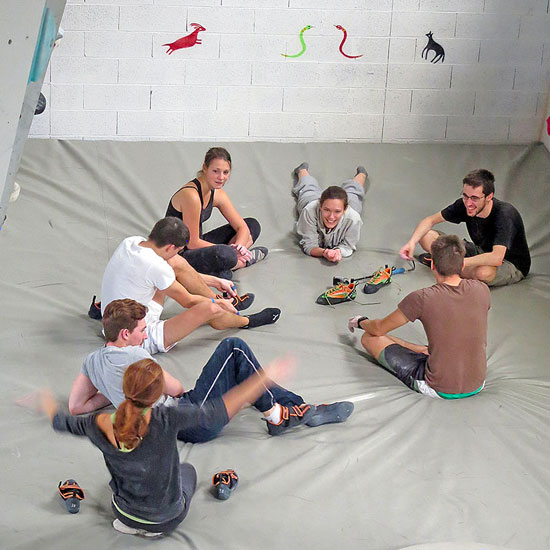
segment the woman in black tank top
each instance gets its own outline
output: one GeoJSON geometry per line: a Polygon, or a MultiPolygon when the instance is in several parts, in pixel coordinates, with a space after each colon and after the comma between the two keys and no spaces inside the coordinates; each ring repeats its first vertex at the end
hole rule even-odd
{"type": "Polygon", "coordinates": [[[227,150],[220,147],[210,148],[206,155],[202,168],[197,177],[185,185],[172,196],[165,215],[181,218],[189,228],[190,240],[185,250],[180,253],[198,272],[232,279],[232,270],[249,266],[267,256],[267,249],[263,247],[248,248],[257,240],[261,230],[259,222],[253,218],[242,218],[233,205],[223,188],[230,176],[231,168],[231,157],[227,150]],[[213,207],[217,207],[228,223],[206,233],[203,232],[203,223],[210,219],[213,207]]]}

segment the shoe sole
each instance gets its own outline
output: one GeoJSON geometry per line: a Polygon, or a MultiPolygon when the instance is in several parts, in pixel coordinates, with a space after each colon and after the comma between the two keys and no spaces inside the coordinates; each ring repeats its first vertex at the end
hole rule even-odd
{"type": "Polygon", "coordinates": [[[349,301],[353,301],[356,297],[356,293],[357,293],[356,289],[345,298],[332,298],[321,295],[317,298],[316,303],[320,305],[336,305],[340,303],[348,302],[349,301]]]}
{"type": "Polygon", "coordinates": [[[373,294],[379,291],[382,287],[387,286],[392,283],[390,281],[382,283],[378,283],[377,285],[372,285],[367,283],[363,288],[363,292],[366,294],[373,294]]]}
{"type": "Polygon", "coordinates": [[[274,436],[278,436],[290,430],[303,425],[308,424],[314,414],[314,410],[310,407],[303,416],[301,422],[297,423],[290,427],[286,426],[275,426],[275,430],[279,429],[280,427],[280,431],[275,431],[273,434],[268,428],[269,435],[274,436]]]}
{"type": "Polygon", "coordinates": [[[353,412],[355,406],[350,402],[339,402],[330,410],[325,409],[317,414],[315,412],[310,420],[305,423],[310,427],[316,427],[324,424],[345,422],[353,412]]]}

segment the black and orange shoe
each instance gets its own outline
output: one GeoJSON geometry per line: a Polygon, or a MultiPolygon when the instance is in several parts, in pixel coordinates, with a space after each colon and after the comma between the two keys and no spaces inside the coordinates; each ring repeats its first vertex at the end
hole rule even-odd
{"type": "Polygon", "coordinates": [[[313,413],[310,418],[306,423],[308,427],[316,427],[324,424],[345,422],[352,413],[354,409],[354,403],[347,401],[340,402],[336,402],[331,404],[324,404],[313,406],[313,413]]]}
{"type": "Polygon", "coordinates": [[[286,407],[281,405],[281,420],[276,424],[266,420],[268,431],[270,435],[274,436],[279,435],[288,429],[307,423],[313,413],[313,409],[311,405],[307,404],[303,404],[299,405],[294,405],[291,407],[286,407]]]}
{"type": "Polygon", "coordinates": [[[387,264],[386,266],[377,270],[367,282],[363,288],[363,292],[367,294],[372,294],[377,292],[383,287],[391,284],[392,280],[392,275],[394,268],[390,267],[387,264]]]}
{"type": "Polygon", "coordinates": [[[322,305],[334,305],[345,302],[354,300],[357,292],[356,285],[353,281],[347,284],[341,283],[327,290],[316,299],[316,303],[322,305]]]}
{"type": "Polygon", "coordinates": [[[88,312],[88,316],[92,319],[97,320],[101,320],[102,318],[101,307],[101,302],[96,302],[96,296],[94,295],[88,312]]]}
{"type": "Polygon", "coordinates": [[[64,482],[59,481],[58,489],[60,496],[64,501],[67,508],[68,512],[74,514],[79,512],[80,506],[80,501],[85,499],[84,491],[82,489],[75,480],[69,479],[64,482]]]}
{"type": "MultiPolygon", "coordinates": [[[[238,311],[242,311],[248,308],[254,302],[255,296],[253,293],[247,293],[240,296],[237,294],[232,300],[232,304],[236,309],[238,311]]],[[[217,295],[216,298],[219,299],[228,299],[230,298],[229,294],[224,292],[223,295],[217,295]]]]}
{"type": "Polygon", "coordinates": [[[213,491],[215,497],[220,500],[228,500],[232,492],[238,486],[238,476],[234,470],[229,469],[224,471],[218,472],[212,477],[213,491]]]}
{"type": "Polygon", "coordinates": [[[432,260],[431,254],[429,253],[423,253],[417,256],[417,258],[420,263],[426,266],[431,268],[432,260]]]}

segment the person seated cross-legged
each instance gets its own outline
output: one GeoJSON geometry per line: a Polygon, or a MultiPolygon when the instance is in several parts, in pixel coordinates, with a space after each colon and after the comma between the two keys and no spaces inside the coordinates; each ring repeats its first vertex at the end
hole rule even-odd
{"type": "Polygon", "coordinates": [[[365,349],[376,361],[410,388],[431,397],[452,399],[466,397],[477,393],[484,388],[486,373],[486,348],[488,311],[490,307],[490,293],[486,284],[474,279],[464,279],[459,276],[463,267],[465,250],[462,242],[455,234],[438,237],[431,245],[431,268],[437,283],[430,287],[414,291],[402,300],[395,311],[383,319],[370,320],[366,317],[357,316],[349,320],[348,327],[352,332],[357,328],[364,330],[361,341],[365,349]],[[399,327],[419,319],[423,325],[428,339],[428,347],[411,343],[387,334],[399,327]]]}
{"type": "Polygon", "coordinates": [[[422,264],[429,265],[431,245],[442,232],[432,229],[436,225],[445,221],[458,224],[465,221],[472,242],[464,240],[466,256],[461,274],[462,278],[481,280],[492,287],[514,284],[520,281],[529,274],[531,259],[522,218],[517,209],[511,204],[494,198],[495,187],[493,174],[489,170],[481,169],[470,172],[463,180],[462,197],[439,212],[425,218],[417,226],[410,239],[400,250],[400,255],[405,259],[411,260],[417,243],[426,251],[417,258],[422,264]]]}

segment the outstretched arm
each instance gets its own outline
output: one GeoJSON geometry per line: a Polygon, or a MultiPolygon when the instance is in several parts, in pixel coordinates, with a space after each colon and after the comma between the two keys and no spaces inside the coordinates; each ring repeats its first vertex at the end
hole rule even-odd
{"type": "Polygon", "coordinates": [[[232,418],[246,403],[253,403],[264,391],[275,383],[272,378],[277,378],[278,383],[288,377],[295,368],[295,360],[291,357],[287,357],[282,359],[278,359],[272,362],[263,369],[257,373],[252,375],[242,383],[236,386],[223,395],[222,398],[229,418],[232,418]]]}
{"type": "Polygon", "coordinates": [[[199,274],[203,280],[205,284],[209,287],[215,288],[221,292],[226,292],[233,297],[237,295],[236,288],[233,282],[229,280],[210,275],[203,274],[199,274]]]}
{"type": "Polygon", "coordinates": [[[86,375],[80,372],[73,384],[70,392],[68,405],[70,414],[74,415],[91,412],[106,406],[110,404],[109,399],[99,392],[86,375]]]}
{"type": "Polygon", "coordinates": [[[223,310],[230,313],[236,313],[236,310],[230,300],[209,298],[204,296],[190,294],[176,279],[164,292],[171,298],[185,308],[190,308],[201,303],[211,303],[212,301],[223,310]]]}
{"type": "Polygon", "coordinates": [[[406,316],[397,308],[396,310],[384,318],[371,320],[365,317],[357,317],[350,320],[348,326],[353,333],[352,329],[357,327],[362,329],[368,334],[372,336],[384,336],[388,333],[404,325],[409,322],[406,316]]]}
{"type": "Polygon", "coordinates": [[[415,229],[410,239],[400,250],[400,256],[404,259],[413,260],[414,250],[419,241],[432,229],[434,225],[441,223],[445,221],[440,211],[421,220],[415,229]]]}

